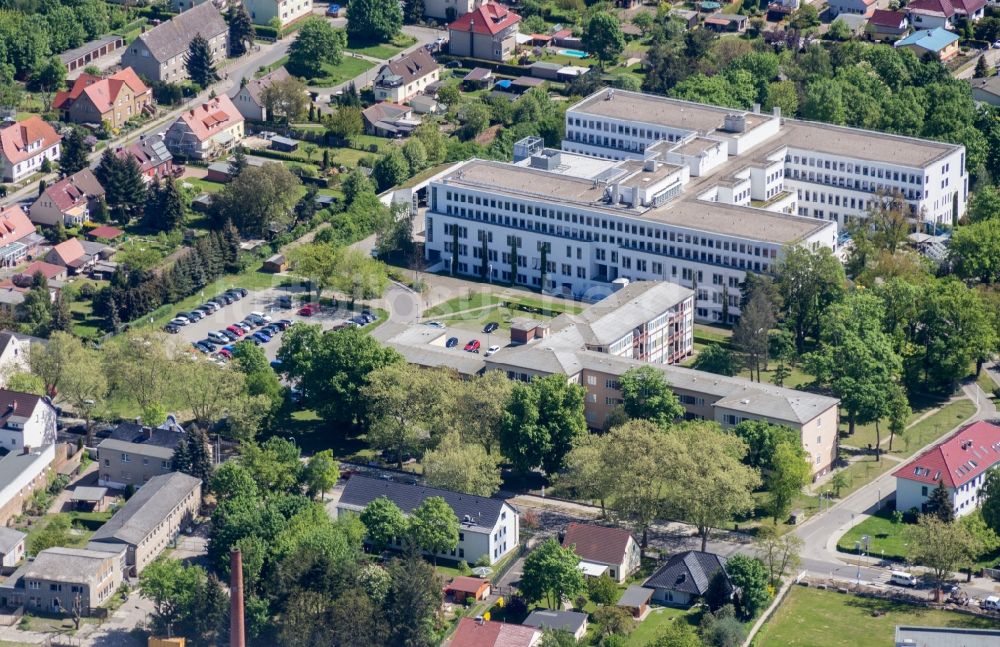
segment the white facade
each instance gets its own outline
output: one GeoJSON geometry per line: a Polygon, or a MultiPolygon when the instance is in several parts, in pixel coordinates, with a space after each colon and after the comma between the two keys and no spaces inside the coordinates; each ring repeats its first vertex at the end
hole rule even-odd
{"type": "Polygon", "coordinates": [[[243,0],[245,6],[251,17],[253,23],[259,25],[268,25],[277,17],[282,27],[296,20],[312,13],[313,5],[312,0],[243,0]]]}
{"type": "MultiPolygon", "coordinates": [[[[471,160],[430,184],[426,229],[426,256],[432,267],[451,271],[456,237],[458,246],[456,273],[530,286],[582,300],[595,300],[609,293],[615,279],[670,281],[696,290],[695,319],[721,322],[724,310],[732,317],[739,314],[739,286],[748,271],[770,273],[788,246],[837,247],[837,224],[789,215],[796,209],[795,196],[783,188],[779,151],[758,162],[732,158],[732,150],[743,150],[777,127],[777,119],[757,117],[762,130],[731,137],[669,134],[672,139],[627,155],[618,150],[603,150],[606,162],[563,152],[541,151],[517,165],[471,160]],[[541,284],[541,249],[547,245],[545,285],[541,284]],[[731,151],[723,161],[719,147],[731,151]]],[[[566,148],[597,148],[565,141],[566,148]]]]}
{"type": "Polygon", "coordinates": [[[16,416],[10,416],[0,428],[0,445],[9,451],[14,452],[21,451],[25,447],[35,448],[50,445],[56,441],[56,413],[52,406],[39,399],[36,407],[25,418],[23,413],[16,416]]]}
{"type": "Polygon", "coordinates": [[[781,118],[779,112],[772,115],[728,110],[640,93],[614,91],[608,100],[603,90],[569,108],[566,114],[566,137],[563,142],[563,150],[612,159],[643,159],[647,145],[664,140],[675,142],[691,136],[707,135],[728,140],[728,155],[737,156],[763,144],[749,160],[777,162],[782,176],[774,179],[797,198],[796,214],[837,222],[842,227],[852,219],[865,216],[878,190],[887,194],[899,191],[924,224],[950,225],[964,213],[968,194],[968,176],[965,170],[965,150],[962,146],[856,129],[781,118]],[[744,119],[744,131],[728,127],[731,119],[744,119]]]}
{"type": "Polygon", "coordinates": [[[0,388],[4,388],[11,375],[15,373],[29,370],[28,362],[30,351],[30,342],[26,339],[19,339],[12,334],[8,334],[8,340],[6,345],[0,349],[0,388]]]}
{"type": "Polygon", "coordinates": [[[0,159],[2,170],[0,177],[4,182],[18,182],[36,172],[41,172],[41,167],[46,159],[51,163],[60,160],[60,142],[47,147],[39,140],[29,145],[28,150],[32,153],[29,157],[15,163],[11,162],[0,152],[0,159]]]}
{"type": "MultiPolygon", "coordinates": [[[[45,485],[51,465],[55,459],[55,444],[49,444],[33,450],[30,455],[8,454],[4,459],[0,459],[0,468],[5,468],[18,472],[12,475],[4,474],[0,491],[0,512],[20,513],[24,503],[34,490],[45,485]],[[20,505],[10,506],[19,501],[20,505]]],[[[0,521],[6,522],[5,516],[0,521]]]]}
{"type": "MultiPolygon", "coordinates": [[[[908,479],[896,477],[896,509],[905,512],[915,508],[921,512],[929,496],[936,486],[908,479]]],[[[986,474],[984,473],[978,475],[967,483],[955,488],[946,486],[956,517],[963,516],[972,512],[980,505],[979,496],[986,474]]]]}
{"type": "Polygon", "coordinates": [[[482,4],[484,0],[424,0],[424,17],[442,20],[449,19],[449,9],[454,9],[454,17],[450,18],[452,20],[457,17],[463,15],[472,11],[482,4]]]}

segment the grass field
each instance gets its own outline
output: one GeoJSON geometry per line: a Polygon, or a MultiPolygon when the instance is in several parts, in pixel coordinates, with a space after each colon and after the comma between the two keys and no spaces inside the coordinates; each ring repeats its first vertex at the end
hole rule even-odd
{"type": "Polygon", "coordinates": [[[373,44],[349,43],[345,50],[384,60],[387,60],[397,55],[404,49],[414,44],[416,39],[401,33],[390,43],[373,44]]]}
{"type": "Polygon", "coordinates": [[[847,486],[840,491],[840,499],[844,498],[873,480],[888,470],[898,467],[901,463],[887,459],[876,461],[874,456],[866,456],[854,462],[842,471],[847,480],[847,486]]]}
{"type": "MultiPolygon", "coordinates": [[[[937,412],[909,428],[901,437],[897,436],[893,442],[893,454],[908,455],[943,435],[961,423],[975,412],[975,404],[967,399],[961,399],[946,404],[937,412]]],[[[873,423],[866,425],[857,425],[854,436],[842,436],[842,444],[864,448],[870,443],[873,447],[877,439],[873,423]]],[[[888,450],[888,426],[883,422],[881,428],[882,449],[888,450]]],[[[915,409],[911,417],[911,422],[927,412],[935,403],[930,403],[927,407],[915,409]]],[[[842,431],[847,429],[846,416],[841,415],[842,431]]]]}
{"type": "Polygon", "coordinates": [[[956,612],[934,610],[882,600],[865,599],[833,592],[795,586],[772,618],[762,629],[754,641],[755,647],[882,647],[893,644],[895,626],[903,624],[928,626],[996,628],[995,621],[956,612]],[[876,618],[872,614],[877,611],[884,613],[876,618]]]}
{"type": "Polygon", "coordinates": [[[349,56],[344,56],[339,64],[335,65],[323,62],[321,76],[311,78],[306,80],[308,85],[325,87],[337,85],[354,78],[376,65],[366,60],[349,56]]]}
{"type": "Polygon", "coordinates": [[[657,638],[670,622],[679,621],[688,621],[692,615],[688,610],[668,607],[655,607],[651,612],[636,628],[629,636],[625,644],[629,647],[644,647],[657,638]]]}
{"type": "Polygon", "coordinates": [[[893,523],[891,518],[892,510],[888,506],[877,515],[869,517],[849,530],[838,542],[837,548],[841,551],[851,553],[855,552],[855,542],[860,541],[862,536],[866,535],[870,537],[869,553],[873,556],[877,556],[900,561],[905,560],[908,551],[906,534],[906,530],[910,525],[903,522],[893,523]]]}

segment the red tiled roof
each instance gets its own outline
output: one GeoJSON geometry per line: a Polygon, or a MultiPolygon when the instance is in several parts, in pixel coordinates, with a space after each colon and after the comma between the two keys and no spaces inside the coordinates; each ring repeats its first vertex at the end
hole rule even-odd
{"type": "Polygon", "coordinates": [[[6,245],[19,240],[24,237],[34,233],[35,229],[27,215],[23,211],[20,206],[15,205],[7,207],[0,207],[0,246],[6,245]]]}
{"type": "Polygon", "coordinates": [[[932,485],[936,485],[940,480],[949,488],[960,487],[1000,462],[1000,427],[981,420],[957,432],[936,446],[894,471],[893,476],[932,485]]]}
{"type": "Polygon", "coordinates": [[[915,12],[935,14],[939,14],[949,18],[955,14],[955,8],[950,0],[913,0],[907,7],[908,12],[915,12]]]}
{"type": "Polygon", "coordinates": [[[244,121],[243,117],[236,108],[228,96],[222,94],[196,107],[183,112],[179,118],[186,124],[197,139],[203,142],[216,134],[233,125],[244,121]]]}
{"type": "Polygon", "coordinates": [[[458,627],[451,641],[450,647],[531,647],[540,641],[541,632],[533,628],[524,626],[490,621],[479,623],[473,619],[466,617],[460,620],[458,627]]]}
{"type": "Polygon", "coordinates": [[[91,230],[85,234],[89,237],[94,238],[99,238],[108,240],[112,240],[124,234],[123,230],[107,225],[102,225],[91,230]]]}
{"type": "Polygon", "coordinates": [[[51,280],[60,275],[66,273],[66,268],[42,261],[34,261],[23,270],[20,274],[22,276],[33,277],[40,272],[47,280],[51,280]]]}
{"type": "Polygon", "coordinates": [[[520,16],[501,5],[488,3],[480,6],[475,10],[461,16],[448,26],[450,30],[461,31],[487,35],[495,35],[508,27],[517,23],[521,20],[520,16]]]}
{"type": "Polygon", "coordinates": [[[466,593],[476,594],[485,586],[489,586],[489,581],[478,578],[466,576],[456,576],[451,583],[446,586],[448,590],[466,593]]]}
{"type": "Polygon", "coordinates": [[[111,111],[123,86],[128,86],[135,96],[149,91],[148,87],[141,81],[131,67],[126,68],[108,77],[104,78],[84,73],[75,80],[71,90],[57,93],[52,106],[57,109],[68,109],[73,102],[85,95],[101,114],[111,111]]]}
{"type": "Polygon", "coordinates": [[[53,247],[51,251],[67,266],[74,266],[73,263],[78,262],[86,253],[79,239],[75,238],[71,238],[53,247]]]}
{"type": "Polygon", "coordinates": [[[877,9],[873,13],[868,22],[873,25],[892,28],[900,28],[906,19],[906,15],[901,12],[877,9]]]}
{"type": "Polygon", "coordinates": [[[628,530],[573,522],[568,526],[562,543],[563,547],[575,546],[574,552],[584,560],[608,564],[621,564],[624,560],[629,540],[633,536],[628,530]]]}
{"type": "Polygon", "coordinates": [[[967,15],[971,14],[983,7],[987,4],[986,0],[951,0],[952,3],[956,10],[960,10],[967,15]]]}
{"type": "Polygon", "coordinates": [[[45,189],[45,194],[51,199],[53,203],[61,212],[65,212],[77,205],[84,204],[91,198],[103,196],[105,191],[90,169],[84,169],[59,181],[45,189]]]}
{"type": "Polygon", "coordinates": [[[16,164],[42,152],[59,142],[61,138],[52,127],[38,116],[34,115],[29,118],[0,130],[0,149],[9,163],[16,164]],[[29,151],[29,144],[40,141],[41,145],[37,148],[29,151]]]}

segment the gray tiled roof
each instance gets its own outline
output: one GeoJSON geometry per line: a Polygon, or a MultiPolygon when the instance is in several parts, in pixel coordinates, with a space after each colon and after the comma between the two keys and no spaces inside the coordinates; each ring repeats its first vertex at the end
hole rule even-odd
{"type": "Polygon", "coordinates": [[[199,33],[206,39],[210,39],[220,34],[227,32],[228,28],[222,16],[211,2],[206,2],[186,11],[142,34],[137,38],[145,43],[153,58],[160,62],[182,54],[187,51],[191,40],[199,33]]]}
{"type": "Polygon", "coordinates": [[[478,496],[426,486],[406,484],[388,480],[371,478],[355,474],[348,480],[340,499],[340,505],[360,510],[379,497],[384,496],[394,502],[405,514],[409,514],[427,498],[435,496],[443,498],[453,510],[461,523],[467,517],[473,519],[470,525],[487,528],[492,528],[496,523],[506,503],[501,499],[478,496]]]}
{"type": "Polygon", "coordinates": [[[14,529],[4,527],[0,527],[0,554],[8,554],[12,552],[15,546],[23,540],[26,536],[26,534],[14,529]]]}
{"type": "Polygon", "coordinates": [[[94,533],[91,540],[103,542],[137,544],[147,537],[185,497],[198,487],[201,481],[193,476],[177,472],[153,477],[134,494],[116,514],[94,533]]]}
{"type": "Polygon", "coordinates": [[[716,554],[698,551],[687,551],[673,556],[644,583],[645,587],[661,588],[697,596],[704,595],[713,576],[721,569],[725,568],[726,558],[716,554]]]}
{"type": "Polygon", "coordinates": [[[71,500],[73,501],[94,502],[102,500],[107,494],[108,488],[104,487],[82,486],[78,486],[72,491],[71,500]]]}
{"type": "Polygon", "coordinates": [[[44,448],[34,449],[28,454],[19,451],[9,453],[4,456],[0,457],[0,490],[6,487],[18,477],[26,470],[40,462],[44,464],[37,467],[39,473],[51,460],[51,453],[47,458],[43,452],[44,448]]]}
{"type": "Polygon", "coordinates": [[[563,630],[574,633],[587,622],[587,614],[579,612],[558,610],[536,609],[522,622],[523,625],[542,629],[563,630]]]}

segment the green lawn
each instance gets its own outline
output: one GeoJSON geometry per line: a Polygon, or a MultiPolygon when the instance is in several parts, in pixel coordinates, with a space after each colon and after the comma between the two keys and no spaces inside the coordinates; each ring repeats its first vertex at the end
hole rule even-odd
{"type": "Polygon", "coordinates": [[[221,191],[225,184],[208,180],[201,178],[187,177],[181,179],[181,185],[190,184],[196,196],[204,193],[213,194],[221,191]]]}
{"type": "Polygon", "coordinates": [[[847,486],[840,491],[840,498],[844,498],[887,471],[899,467],[902,463],[886,459],[875,461],[874,456],[865,456],[842,470],[847,480],[847,486]]]}
{"type": "MultiPolygon", "coordinates": [[[[945,434],[975,413],[975,404],[966,398],[946,404],[937,412],[911,427],[900,437],[896,437],[893,442],[893,453],[906,456],[945,434]]],[[[870,444],[874,446],[876,442],[875,424],[857,425],[854,436],[843,436],[842,444],[863,448],[870,444]]],[[[881,438],[883,442],[883,450],[888,450],[887,440],[890,434],[884,421],[881,425],[881,438]]],[[[911,422],[930,410],[929,406],[922,409],[916,408],[911,418],[911,422]]],[[[846,415],[841,415],[841,429],[847,431],[846,415]]]]}
{"type": "Polygon", "coordinates": [[[348,56],[344,56],[339,64],[335,65],[324,62],[322,66],[323,75],[307,79],[306,83],[311,86],[330,87],[348,81],[358,76],[374,66],[375,64],[363,59],[348,56]]]}
{"type": "Polygon", "coordinates": [[[72,526],[70,540],[64,545],[71,548],[78,548],[85,547],[93,533],[112,516],[112,512],[81,512],[74,511],[60,513],[56,515],[47,515],[33,524],[27,532],[26,545],[30,549],[33,538],[56,517],[69,517],[72,526]]]}
{"type": "Polygon", "coordinates": [[[693,613],[686,609],[667,607],[654,607],[644,621],[638,624],[635,630],[629,635],[626,643],[626,647],[644,647],[650,643],[659,636],[669,623],[676,621],[685,621],[692,622],[692,618],[700,617],[698,613],[693,613]]]}
{"type": "Polygon", "coordinates": [[[904,625],[996,628],[994,620],[951,611],[932,610],[885,600],[869,599],[804,587],[794,587],[772,618],[761,630],[753,643],[758,647],[882,647],[892,644],[896,625],[904,625]],[[872,616],[875,611],[882,612],[878,617],[872,616]]]}
{"type": "Polygon", "coordinates": [[[842,552],[855,553],[855,542],[860,541],[862,536],[866,535],[870,537],[869,551],[871,555],[902,561],[906,558],[908,552],[906,534],[906,529],[910,524],[902,523],[893,523],[891,506],[886,506],[879,514],[870,517],[851,528],[838,542],[837,549],[842,552]]]}
{"type": "Polygon", "coordinates": [[[346,50],[383,60],[387,60],[395,56],[416,42],[415,38],[402,34],[398,34],[390,43],[372,44],[348,43],[346,50]]]}

